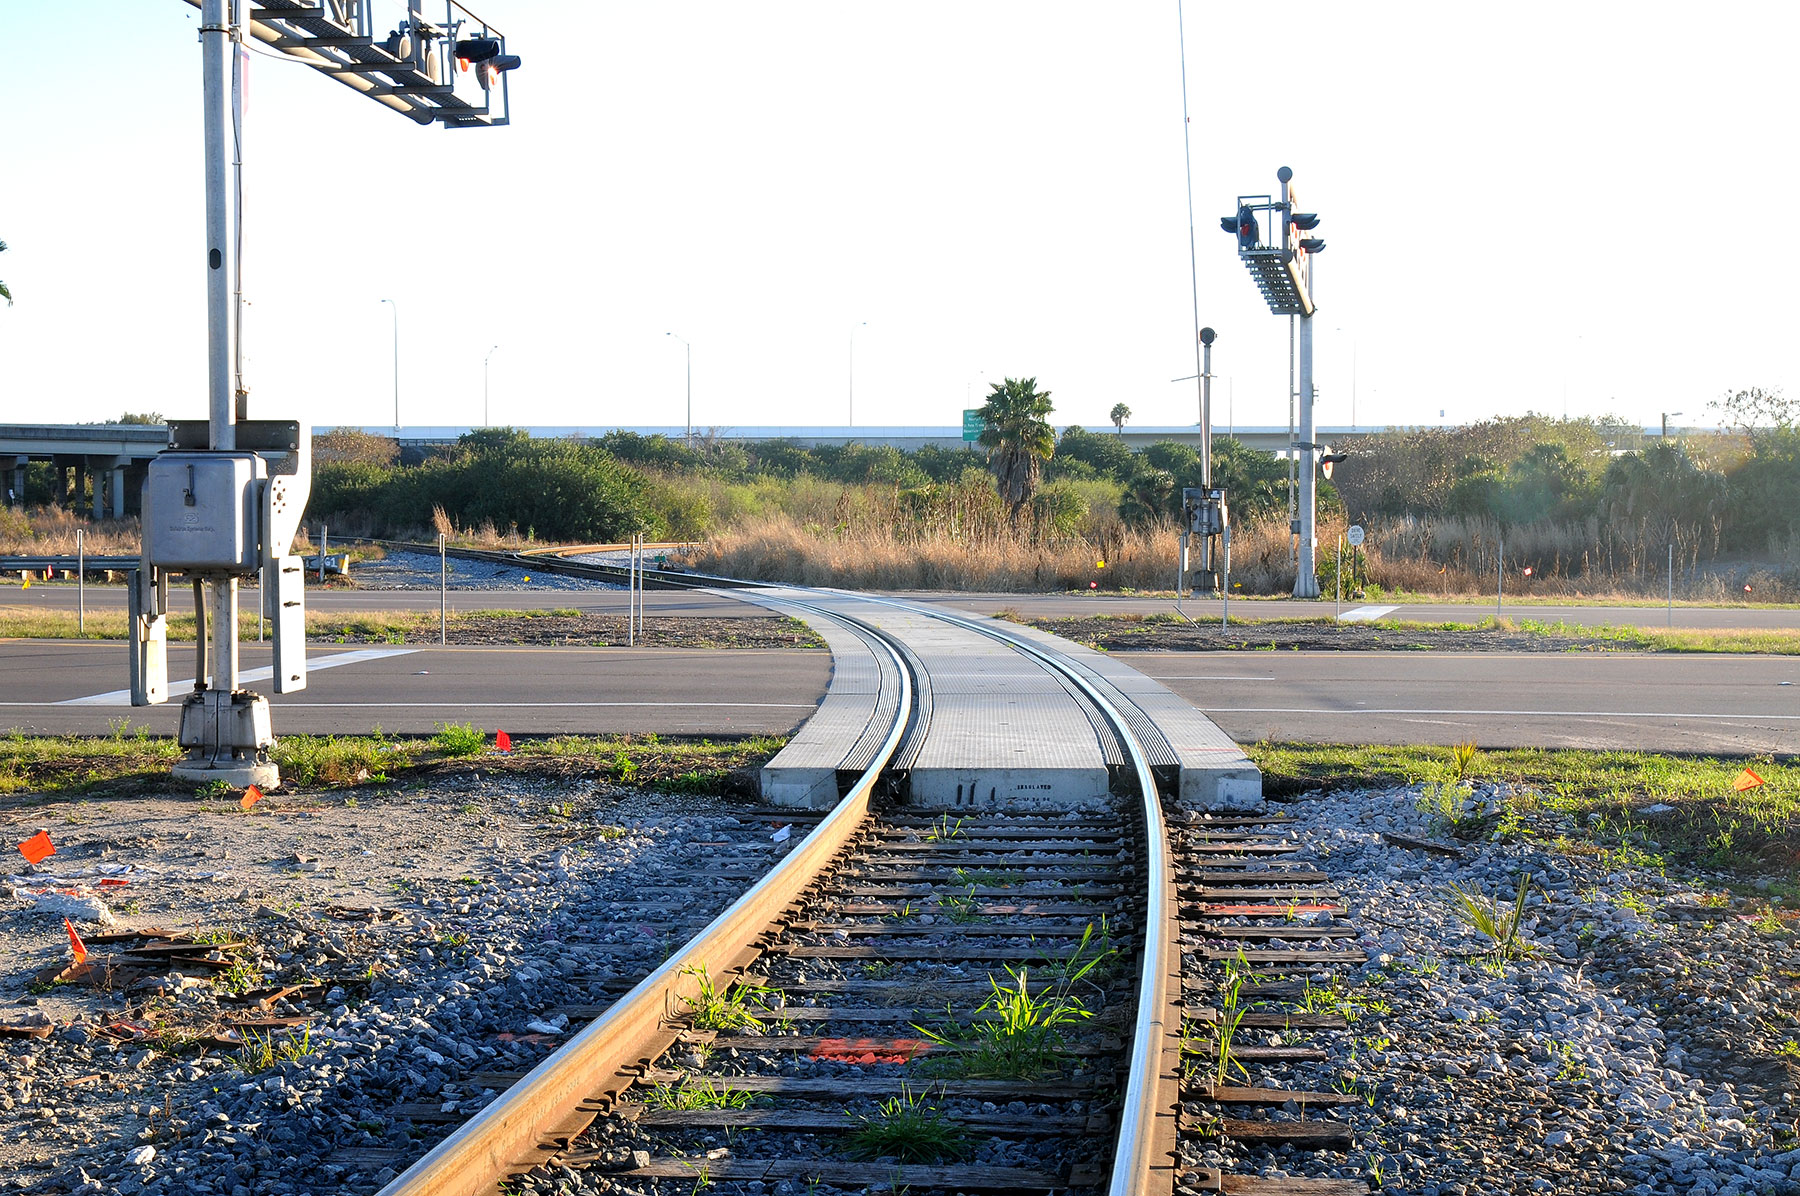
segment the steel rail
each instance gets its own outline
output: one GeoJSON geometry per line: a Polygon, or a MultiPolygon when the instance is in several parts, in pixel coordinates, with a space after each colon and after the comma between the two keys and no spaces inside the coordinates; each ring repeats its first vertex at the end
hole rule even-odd
{"type": "Polygon", "coordinates": [[[864,633],[890,655],[898,671],[900,698],[893,725],[874,760],[843,799],[787,857],[682,948],[588,1026],[385,1187],[377,1196],[479,1196],[494,1189],[511,1165],[527,1157],[546,1134],[615,1077],[628,1077],[659,1054],[658,1038],[672,1011],[699,992],[695,968],[716,980],[748,965],[761,952],[755,941],[846,847],[867,819],[872,791],[906,731],[912,707],[912,678],[903,656],[884,634],[856,619],[802,603],[793,603],[864,633]]]}
{"type": "Polygon", "coordinates": [[[982,622],[898,600],[856,594],[856,598],[918,613],[997,639],[1069,680],[1111,721],[1129,755],[1139,785],[1145,829],[1146,889],[1145,935],[1130,1064],[1115,1141],[1114,1161],[1108,1189],[1109,1196],[1152,1196],[1173,1191],[1179,1096],[1179,1042],[1182,998],[1179,965],[1179,914],[1172,847],[1162,815],[1159,790],[1149,759],[1121,712],[1084,674],[1051,652],[982,622]]]}
{"type": "MultiPolygon", "coordinates": [[[[1179,917],[1171,843],[1162,816],[1159,790],[1148,757],[1120,711],[1083,672],[1049,651],[981,621],[895,599],[795,586],[780,586],[786,590],[846,596],[923,615],[996,639],[1066,678],[1112,722],[1130,758],[1139,787],[1145,832],[1147,902],[1137,1016],[1109,1187],[1110,1196],[1156,1196],[1173,1190],[1177,1129],[1181,994],[1179,966],[1179,917]]],[[[879,631],[855,618],[786,598],[793,605],[845,622],[877,637],[899,663],[903,685],[902,714],[877,759],[852,792],[806,842],[812,845],[860,793],[862,814],[866,814],[869,787],[899,741],[911,696],[910,678],[904,662],[879,631]]],[[[560,560],[464,549],[459,552],[467,558],[537,566],[577,576],[604,575],[606,567],[560,560]]],[[[675,588],[731,588],[771,585],[711,575],[661,573],[659,580],[675,588]]],[[[480,1189],[397,1187],[414,1172],[410,1170],[378,1196],[420,1196],[424,1193],[475,1191],[480,1189]]],[[[488,1114],[486,1109],[412,1169],[423,1167],[488,1114]]],[[[770,875],[719,919],[728,918],[776,876],[770,875]]],[[[562,1049],[567,1052],[601,1026],[598,1021],[562,1049]]],[[[645,981],[646,985],[671,969],[667,963],[645,981]]]]}

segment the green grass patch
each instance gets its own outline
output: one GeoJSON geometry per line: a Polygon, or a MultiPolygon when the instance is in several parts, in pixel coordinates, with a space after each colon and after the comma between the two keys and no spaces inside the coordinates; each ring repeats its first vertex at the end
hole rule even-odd
{"type": "MultiPolygon", "coordinates": [[[[1359,633],[1364,628],[1400,634],[1433,633],[1488,633],[1530,636],[1562,641],[1575,641],[1599,650],[1780,655],[1800,655],[1800,628],[1676,628],[1606,624],[1594,625],[1502,615],[1467,621],[1427,621],[1389,618],[1345,625],[1328,613],[1313,615],[1232,618],[1232,630],[1253,637],[1255,630],[1301,627],[1341,627],[1359,633]]],[[[1001,617],[1060,633],[1070,633],[1072,624],[1098,623],[1107,627],[1106,637],[1113,641],[1136,636],[1151,638],[1166,628],[1188,629],[1194,624],[1173,612],[1145,614],[1086,614],[1073,618],[1026,619],[1013,612],[1001,612],[1001,617]]]]}
{"type": "MultiPolygon", "coordinates": [[[[388,736],[378,729],[368,736],[280,736],[271,753],[282,775],[283,791],[388,784],[405,774],[479,756],[483,768],[549,772],[567,776],[572,769],[666,792],[705,794],[741,791],[743,773],[772,757],[786,742],[785,737],[757,736],[731,740],[669,739],[658,736],[563,736],[516,739],[509,757],[491,754],[491,734],[470,724],[445,724],[431,737],[388,736]]],[[[121,717],[108,736],[27,736],[21,733],[0,736],[0,795],[75,796],[117,783],[170,786],[169,768],[182,754],[171,737],[157,736],[121,717]]],[[[236,792],[224,787],[205,796],[228,802],[236,792]]]]}
{"type": "MultiPolygon", "coordinates": [[[[1496,832],[1543,836],[1564,849],[1583,854],[1610,853],[1623,863],[1677,864],[1792,877],[1800,859],[1800,767],[1793,757],[1745,759],[1667,753],[1563,749],[1483,749],[1470,766],[1470,779],[1509,782],[1516,790],[1496,832]],[[1766,781],[1762,786],[1737,793],[1732,783],[1747,765],[1766,781]],[[1673,808],[1650,816],[1641,811],[1658,804],[1673,808]]],[[[1264,791],[1278,796],[1320,789],[1455,782],[1458,769],[1451,749],[1425,746],[1316,745],[1262,742],[1246,749],[1264,773],[1264,791]]]]}

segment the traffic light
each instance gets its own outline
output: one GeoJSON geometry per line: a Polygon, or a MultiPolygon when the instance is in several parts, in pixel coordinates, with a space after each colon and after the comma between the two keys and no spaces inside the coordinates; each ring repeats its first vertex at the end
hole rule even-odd
{"type": "Polygon", "coordinates": [[[1313,213],[1295,213],[1290,216],[1290,222],[1301,231],[1310,231],[1316,228],[1319,221],[1318,215],[1313,213]]]}
{"type": "Polygon", "coordinates": [[[467,71],[473,65],[476,69],[481,87],[487,88],[498,82],[502,72],[518,68],[522,61],[519,56],[502,54],[502,42],[496,38],[481,37],[458,40],[455,45],[455,54],[460,69],[467,71]]]}
{"type": "Polygon", "coordinates": [[[1239,208],[1236,215],[1221,218],[1220,223],[1222,230],[1236,235],[1240,251],[1255,248],[1260,238],[1259,224],[1251,208],[1246,205],[1239,208]]]}
{"type": "Polygon", "coordinates": [[[1327,480],[1331,478],[1334,466],[1347,458],[1348,452],[1333,452],[1329,445],[1323,445],[1321,454],[1319,458],[1322,476],[1327,480]]]}

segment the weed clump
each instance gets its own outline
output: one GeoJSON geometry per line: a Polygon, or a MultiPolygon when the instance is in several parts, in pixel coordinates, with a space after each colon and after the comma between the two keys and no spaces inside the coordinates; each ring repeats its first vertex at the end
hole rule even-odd
{"type": "Polygon", "coordinates": [[[850,1136],[850,1150],[854,1157],[867,1160],[890,1158],[904,1164],[938,1164],[960,1160],[971,1152],[972,1142],[967,1130],[947,1117],[904,1084],[899,1095],[882,1102],[874,1115],[850,1114],[860,1123],[850,1136]]]}
{"type": "Polygon", "coordinates": [[[455,758],[474,756],[486,751],[487,741],[486,734],[471,724],[440,723],[430,743],[432,748],[444,756],[455,758]]]}

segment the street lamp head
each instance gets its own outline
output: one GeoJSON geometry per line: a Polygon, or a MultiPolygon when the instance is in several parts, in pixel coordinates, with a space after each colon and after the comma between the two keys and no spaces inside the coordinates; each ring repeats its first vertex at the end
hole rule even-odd
{"type": "Polygon", "coordinates": [[[1216,339],[1217,334],[1214,329],[1207,327],[1203,327],[1199,333],[1199,338],[1202,344],[1208,346],[1212,345],[1216,339]]]}

